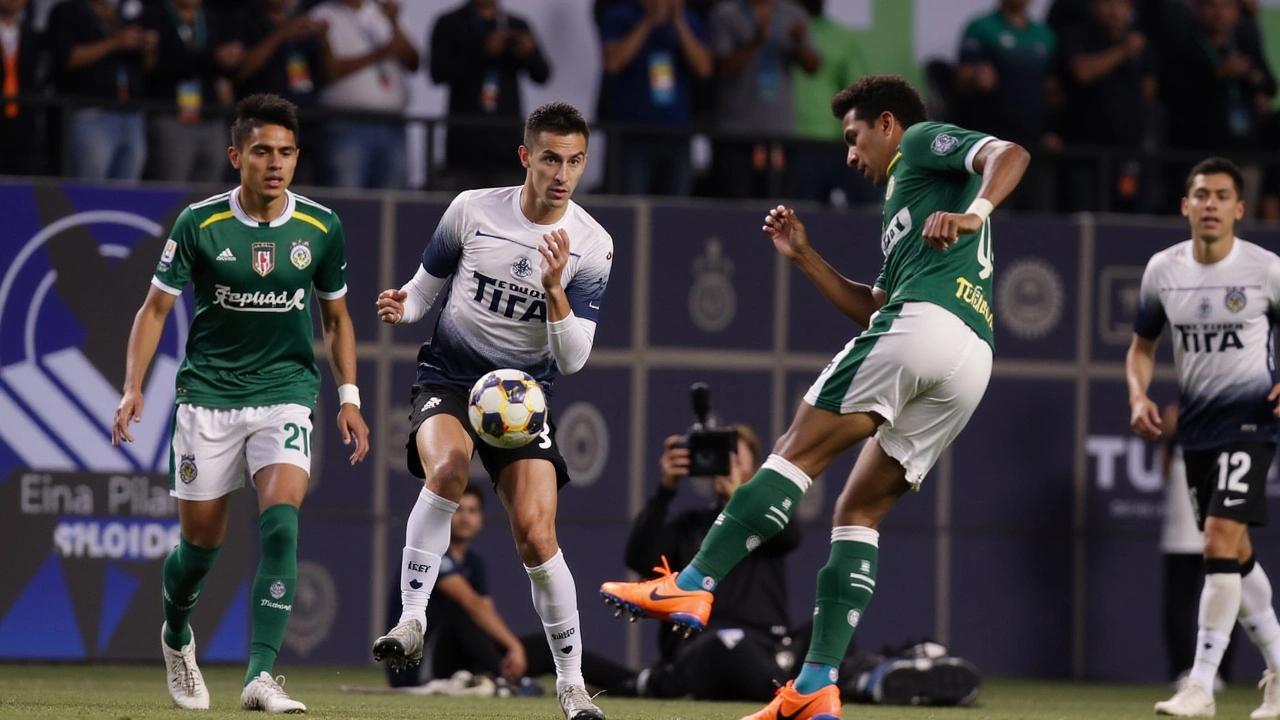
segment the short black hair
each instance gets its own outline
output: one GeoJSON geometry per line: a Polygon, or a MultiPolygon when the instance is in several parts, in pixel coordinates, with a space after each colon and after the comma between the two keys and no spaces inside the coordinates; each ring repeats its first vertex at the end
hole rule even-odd
{"type": "Polygon", "coordinates": [[[526,148],[532,148],[536,142],[539,134],[545,132],[561,135],[581,134],[585,140],[589,139],[589,126],[583,114],[571,104],[563,102],[551,102],[538,107],[529,114],[525,124],[523,141],[526,148]]]}
{"type": "Polygon", "coordinates": [[[1210,157],[1201,161],[1194,166],[1187,177],[1185,185],[1185,194],[1189,197],[1196,175],[1226,174],[1232,179],[1237,196],[1242,199],[1244,190],[1244,179],[1239,167],[1230,160],[1220,157],[1210,157]]]}
{"type": "Polygon", "coordinates": [[[904,78],[897,74],[864,76],[835,95],[831,103],[832,114],[838,119],[842,119],[852,110],[856,110],[857,117],[869,123],[886,111],[892,114],[904,128],[927,120],[925,103],[918,91],[904,78]]]}
{"type": "Polygon", "coordinates": [[[239,150],[248,139],[254,129],[269,125],[279,125],[291,131],[295,139],[295,146],[298,142],[299,130],[297,115],[297,107],[289,101],[277,95],[268,93],[258,93],[246,97],[236,104],[236,118],[231,128],[232,145],[239,150]]]}

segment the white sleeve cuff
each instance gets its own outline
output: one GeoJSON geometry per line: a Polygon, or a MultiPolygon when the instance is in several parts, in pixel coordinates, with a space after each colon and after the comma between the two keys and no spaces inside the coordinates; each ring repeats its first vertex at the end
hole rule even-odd
{"type": "Polygon", "coordinates": [[[970,174],[977,174],[974,168],[973,163],[979,151],[989,143],[997,139],[993,136],[987,136],[976,141],[967,154],[965,160],[965,166],[970,174]]]}
{"type": "Polygon", "coordinates": [[[438,294],[448,281],[448,278],[438,278],[427,271],[423,266],[419,265],[414,277],[400,289],[408,293],[404,303],[404,312],[397,324],[402,324],[416,322],[426,315],[432,306],[438,294]]]}
{"type": "Polygon", "coordinates": [[[171,295],[178,296],[182,293],[181,289],[174,288],[164,283],[157,277],[153,276],[150,283],[155,287],[171,295]]]}
{"type": "Polygon", "coordinates": [[[329,292],[322,291],[318,288],[314,289],[318,298],[325,300],[335,300],[344,297],[347,293],[348,287],[344,284],[342,287],[335,291],[329,292]]]}
{"type": "Polygon", "coordinates": [[[595,322],[577,317],[572,312],[561,321],[548,321],[547,326],[550,349],[560,371],[565,375],[573,374],[584,366],[590,354],[594,340],[595,322]]]}

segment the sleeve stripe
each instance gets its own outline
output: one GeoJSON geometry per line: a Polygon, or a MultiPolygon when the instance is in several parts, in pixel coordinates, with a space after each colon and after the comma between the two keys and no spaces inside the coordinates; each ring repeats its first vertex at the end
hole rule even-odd
{"type": "Polygon", "coordinates": [[[170,286],[161,281],[158,277],[153,276],[150,283],[155,287],[171,295],[178,296],[182,293],[181,289],[177,289],[170,286]]]}
{"type": "Polygon", "coordinates": [[[202,229],[216,222],[234,217],[234,211],[228,210],[227,211],[216,213],[210,216],[199,225],[199,229],[202,229]]]}
{"type": "Polygon", "coordinates": [[[348,288],[345,284],[336,291],[328,292],[323,291],[318,288],[315,289],[316,294],[320,299],[327,300],[336,300],[346,296],[348,288]]]}
{"type": "Polygon", "coordinates": [[[970,174],[977,174],[973,166],[974,161],[978,152],[990,142],[997,139],[993,136],[987,136],[976,141],[967,154],[965,160],[965,167],[970,174]]]}
{"type": "Polygon", "coordinates": [[[292,214],[292,218],[300,220],[310,224],[321,230],[323,233],[327,234],[328,230],[322,223],[315,218],[311,216],[295,210],[292,214]]]}

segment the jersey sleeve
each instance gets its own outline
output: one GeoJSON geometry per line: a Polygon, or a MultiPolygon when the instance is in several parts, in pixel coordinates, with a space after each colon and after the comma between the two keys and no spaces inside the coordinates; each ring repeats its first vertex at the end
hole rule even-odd
{"type": "Polygon", "coordinates": [[[565,292],[574,316],[594,322],[598,321],[602,298],[606,289],[611,270],[613,254],[611,238],[606,235],[607,242],[590,254],[583,256],[577,270],[565,288],[565,292]]]}
{"type": "Polygon", "coordinates": [[[180,295],[184,287],[191,279],[199,234],[199,226],[192,210],[188,207],[181,212],[174,224],[169,237],[165,242],[161,257],[152,279],[152,285],[172,295],[180,295]]]}
{"type": "Polygon", "coordinates": [[[1134,330],[1135,334],[1147,340],[1154,340],[1158,339],[1166,323],[1167,319],[1159,293],[1159,282],[1157,276],[1156,259],[1152,259],[1144,271],[1140,286],[1138,307],[1134,323],[1134,330]]]}
{"type": "Polygon", "coordinates": [[[335,213],[328,232],[325,236],[326,250],[323,261],[318,267],[312,281],[318,297],[324,300],[335,300],[344,296],[347,291],[345,276],[346,263],[345,256],[345,237],[340,218],[335,213]]]}
{"type": "Polygon", "coordinates": [[[913,125],[904,132],[900,150],[914,167],[941,172],[975,174],[973,160],[979,150],[995,138],[988,134],[967,130],[950,124],[926,122],[913,125]]]}
{"type": "Polygon", "coordinates": [[[465,220],[466,208],[470,193],[461,193],[449,205],[428,242],[422,256],[422,267],[429,273],[438,278],[449,278],[456,270],[461,259],[465,237],[465,220]]]}

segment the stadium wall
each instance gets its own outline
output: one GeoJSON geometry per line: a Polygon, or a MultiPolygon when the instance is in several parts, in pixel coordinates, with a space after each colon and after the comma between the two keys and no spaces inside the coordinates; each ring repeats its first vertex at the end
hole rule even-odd
{"type": "MultiPolygon", "coordinates": [[[[1159,538],[1163,498],[1155,448],[1130,436],[1122,366],[1143,265],[1152,252],[1184,238],[1182,222],[1094,217],[1046,219],[997,215],[997,359],[988,395],[964,433],[915,495],[905,498],[884,525],[882,581],[857,638],[864,649],[924,636],[937,638],[993,675],[1162,681],[1159,538]]],[[[0,660],[155,660],[160,562],[175,538],[176,510],[167,496],[167,408],[192,306],[189,289],[167,325],[150,381],[138,444],[110,448],[109,424],[123,374],[125,339],[171,222],[185,205],[212,193],[157,186],[125,187],[53,182],[0,182],[0,269],[0,540],[10,549],[0,561],[0,660]]],[[[661,439],[690,425],[689,384],[710,382],[714,410],[725,421],[745,421],[776,438],[814,375],[855,331],[759,234],[761,210],[755,206],[587,198],[583,202],[613,235],[617,252],[593,356],[585,370],[558,383],[551,403],[574,483],[561,493],[560,538],[579,584],[586,640],[592,648],[634,664],[656,656],[655,628],[616,620],[594,592],[601,581],[619,578],[628,523],[656,484],[661,439]]],[[[373,297],[410,277],[447,196],[318,192],[310,196],[340,213],[348,236],[349,303],[356,321],[360,381],[375,445],[366,462],[353,468],[332,426],[335,397],[328,377],[316,412],[315,473],[301,528],[299,589],[283,655],[287,663],[365,663],[371,637],[380,633],[408,513],[419,486],[405,471],[403,446],[416,353],[430,326],[389,327],[374,322],[373,297]]],[[[253,500],[240,492],[226,548],[194,619],[204,659],[237,662],[248,650],[247,588],[257,557],[253,500]]],[[[813,576],[825,562],[833,501],[854,460],[851,452],[816,481],[800,508],[806,539],[790,563],[792,617],[804,620],[813,601],[813,576]]],[[[811,238],[834,265],[855,279],[872,281],[881,265],[878,216],[806,210],[811,238]]],[[[539,629],[499,503],[491,502],[477,548],[487,556],[496,603],[518,634],[539,629]]],[[[1153,398],[1175,398],[1166,342],[1153,398]]],[[[1280,555],[1275,533],[1261,531],[1255,540],[1262,562],[1280,555]]],[[[678,503],[709,503],[707,485],[691,481],[678,503]]],[[[1280,247],[1280,231],[1247,229],[1242,234],[1268,247],[1280,247]]],[[[1262,664],[1246,650],[1237,667],[1245,678],[1262,664]]],[[[1280,495],[1274,471],[1267,496],[1280,495]]]]}

